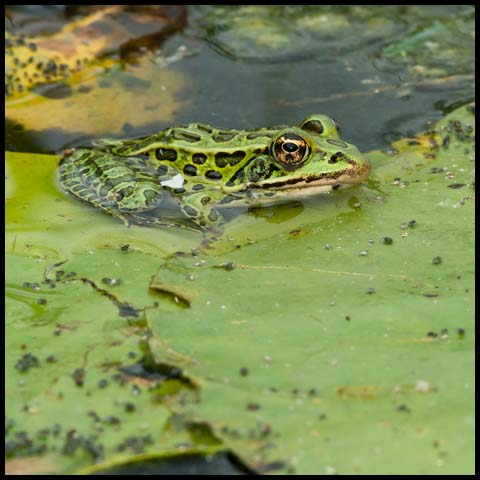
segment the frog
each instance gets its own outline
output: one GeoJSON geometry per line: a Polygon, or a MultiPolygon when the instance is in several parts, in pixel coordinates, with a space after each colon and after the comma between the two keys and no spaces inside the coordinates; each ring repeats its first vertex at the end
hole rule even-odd
{"type": "Polygon", "coordinates": [[[293,201],[301,201],[311,196],[333,192],[362,183],[368,178],[371,168],[368,158],[354,145],[341,139],[339,124],[327,115],[315,114],[306,118],[297,126],[282,125],[248,130],[219,128],[200,123],[193,123],[172,127],[144,137],[124,140],[106,139],[94,141],[92,146],[66,149],[60,159],[58,172],[61,187],[69,194],[119,219],[127,225],[182,227],[195,230],[220,229],[226,221],[226,212],[236,207],[263,207],[293,201]],[[166,217],[165,210],[173,206],[181,211],[181,219],[166,217]]]}

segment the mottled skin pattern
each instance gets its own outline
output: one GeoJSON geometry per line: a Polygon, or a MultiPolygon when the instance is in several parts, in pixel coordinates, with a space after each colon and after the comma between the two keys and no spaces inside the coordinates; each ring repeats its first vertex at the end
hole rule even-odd
{"type": "Polygon", "coordinates": [[[186,218],[199,228],[221,225],[224,221],[221,212],[225,207],[270,205],[338,189],[344,186],[358,184],[367,178],[370,171],[369,161],[356,147],[341,140],[336,122],[324,115],[314,115],[304,120],[299,127],[273,127],[247,131],[243,130],[220,129],[200,124],[191,124],[167,129],[156,134],[139,139],[120,141],[98,141],[95,146],[66,151],[59,165],[60,183],[66,191],[86,202],[120,218],[127,224],[180,226],[180,223],[162,218],[162,206],[172,201],[179,205],[186,218]]]}

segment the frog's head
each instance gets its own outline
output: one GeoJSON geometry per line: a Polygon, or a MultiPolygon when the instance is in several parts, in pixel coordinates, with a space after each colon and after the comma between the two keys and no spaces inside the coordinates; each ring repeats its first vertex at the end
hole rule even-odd
{"type": "Polygon", "coordinates": [[[358,184],[367,178],[370,172],[370,162],[355,146],[346,142],[340,138],[338,124],[332,119],[324,115],[312,115],[303,121],[299,127],[288,128],[279,132],[276,137],[272,139],[269,150],[269,157],[275,168],[264,169],[269,175],[264,178],[258,178],[256,182],[250,184],[249,188],[260,188],[264,190],[295,190],[300,197],[308,192],[299,190],[308,188],[310,194],[322,191],[331,191],[346,185],[358,184]]]}

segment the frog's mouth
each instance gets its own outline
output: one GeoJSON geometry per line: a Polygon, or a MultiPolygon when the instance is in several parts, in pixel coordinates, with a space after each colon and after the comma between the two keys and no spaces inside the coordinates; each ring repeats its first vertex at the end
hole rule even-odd
{"type": "Polygon", "coordinates": [[[246,185],[246,189],[258,189],[275,191],[309,189],[314,189],[320,191],[321,187],[324,187],[322,191],[329,191],[338,189],[342,185],[358,184],[366,180],[370,172],[370,165],[365,165],[361,167],[349,168],[335,172],[326,172],[319,174],[313,174],[296,178],[278,179],[273,178],[256,183],[250,183],[246,185]]]}
{"type": "Polygon", "coordinates": [[[362,167],[354,169],[349,168],[336,172],[328,172],[320,174],[295,178],[266,180],[258,183],[251,183],[245,184],[241,190],[237,189],[236,192],[231,191],[232,196],[229,201],[224,203],[222,206],[233,207],[240,204],[255,206],[266,206],[296,200],[300,200],[320,194],[327,193],[355,185],[360,183],[367,179],[370,172],[370,166],[366,165],[362,167]]]}

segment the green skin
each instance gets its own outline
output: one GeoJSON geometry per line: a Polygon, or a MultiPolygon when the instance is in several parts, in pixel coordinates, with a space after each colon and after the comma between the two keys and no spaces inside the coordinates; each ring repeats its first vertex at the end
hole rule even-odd
{"type": "Polygon", "coordinates": [[[170,226],[186,226],[180,222],[162,218],[162,208],[174,201],[198,229],[216,228],[225,222],[221,211],[229,207],[270,205],[303,198],[360,183],[368,177],[371,168],[368,160],[356,147],[341,140],[337,124],[326,115],[312,115],[303,121],[299,127],[272,127],[248,131],[216,128],[200,124],[192,124],[168,129],[144,138],[121,141],[101,140],[93,147],[66,151],[59,165],[60,183],[65,190],[76,197],[121,219],[127,224],[170,226]]]}

